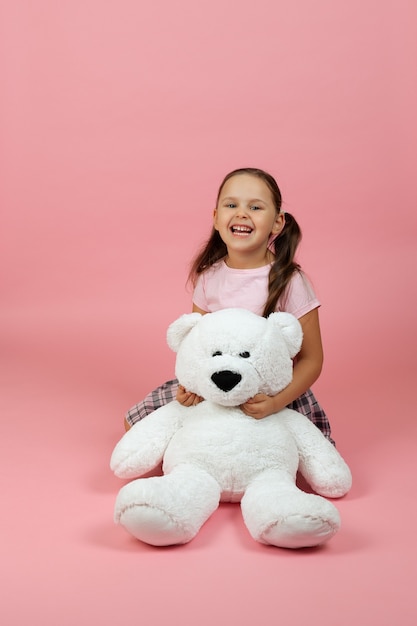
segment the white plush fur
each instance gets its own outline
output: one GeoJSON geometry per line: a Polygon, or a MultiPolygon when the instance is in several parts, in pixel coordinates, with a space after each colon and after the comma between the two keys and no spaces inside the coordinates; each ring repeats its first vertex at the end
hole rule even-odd
{"type": "Polygon", "coordinates": [[[194,407],[183,407],[176,400],[157,410],[150,416],[134,425],[117,444],[111,457],[111,468],[118,477],[133,479],[120,490],[115,507],[115,520],[141,541],[157,546],[185,543],[193,538],[222,501],[240,502],[245,523],[254,540],[281,547],[294,548],[318,545],[330,539],[340,527],[340,518],[336,507],[326,499],[344,496],[351,488],[351,473],[338,451],[306,417],[288,408],[259,421],[247,416],[237,407],[258,392],[274,395],[287,386],[292,377],[292,360],[300,349],[302,338],[301,325],[292,315],[275,312],[266,319],[242,309],[229,309],[202,316],[197,313],[183,315],[168,328],[168,345],[176,352],[176,376],[185,387],[207,399],[194,407]],[[305,493],[296,486],[297,470],[301,473],[317,494],[305,493]],[[163,460],[163,476],[138,478],[158,466],[163,460]]]}

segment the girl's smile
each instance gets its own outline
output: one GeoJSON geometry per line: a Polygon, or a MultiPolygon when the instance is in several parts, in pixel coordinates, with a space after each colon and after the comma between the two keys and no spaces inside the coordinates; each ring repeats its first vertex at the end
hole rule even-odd
{"type": "Polygon", "coordinates": [[[243,225],[232,225],[231,228],[232,234],[239,237],[244,237],[249,235],[254,231],[251,227],[243,225]]]}

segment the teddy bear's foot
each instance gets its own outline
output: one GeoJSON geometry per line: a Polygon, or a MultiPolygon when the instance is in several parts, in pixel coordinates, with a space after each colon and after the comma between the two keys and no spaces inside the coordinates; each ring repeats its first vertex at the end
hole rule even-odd
{"type": "Polygon", "coordinates": [[[339,520],[310,515],[293,514],[278,520],[262,532],[258,539],[260,542],[280,547],[297,549],[295,548],[313,547],[321,544],[329,540],[338,530],[340,526],[339,520]]]}
{"type": "Polygon", "coordinates": [[[324,498],[313,494],[308,494],[298,489],[288,474],[277,470],[270,470],[257,477],[253,483],[249,486],[241,502],[243,516],[247,527],[253,538],[260,542],[286,548],[299,548],[317,546],[330,539],[340,529],[340,516],[335,506],[324,498]]]}
{"type": "Polygon", "coordinates": [[[217,482],[205,471],[191,465],[185,464],[173,469],[171,473],[162,476],[136,480],[127,484],[120,490],[115,507],[115,521],[121,525],[136,538],[151,545],[162,546],[186,543],[193,539],[203,524],[218,507],[220,495],[220,488],[217,482]]]}
{"type": "Polygon", "coordinates": [[[143,542],[156,546],[162,546],[185,543],[191,540],[195,535],[198,529],[193,533],[193,529],[187,528],[177,519],[166,511],[153,507],[148,504],[132,504],[121,512],[118,520],[121,525],[132,535],[143,542]]]}

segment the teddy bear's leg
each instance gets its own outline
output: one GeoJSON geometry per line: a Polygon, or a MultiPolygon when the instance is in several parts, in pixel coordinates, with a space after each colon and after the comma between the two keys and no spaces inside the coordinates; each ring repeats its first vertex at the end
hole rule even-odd
{"type": "Polygon", "coordinates": [[[288,548],[296,548],[316,546],[328,540],[336,533],[340,526],[340,516],[335,506],[322,497],[314,494],[308,494],[298,489],[293,478],[287,473],[281,470],[267,470],[256,477],[248,487],[241,501],[242,512],[246,526],[254,539],[262,543],[288,548]]]}
{"type": "Polygon", "coordinates": [[[115,521],[123,526],[134,536],[143,542],[158,546],[186,543],[193,539],[203,524],[218,507],[221,490],[216,480],[204,470],[189,464],[181,464],[173,469],[168,475],[135,480],[125,485],[119,492],[115,506],[115,521]]]}

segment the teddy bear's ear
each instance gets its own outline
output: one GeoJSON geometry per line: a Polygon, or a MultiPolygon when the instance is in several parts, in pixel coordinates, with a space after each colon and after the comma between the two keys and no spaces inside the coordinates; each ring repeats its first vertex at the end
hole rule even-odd
{"type": "Polygon", "coordinates": [[[283,312],[276,312],[269,315],[267,322],[270,328],[274,328],[278,327],[283,335],[290,354],[291,358],[295,357],[301,348],[303,335],[301,325],[295,316],[291,314],[283,312]]]}
{"type": "Polygon", "coordinates": [[[167,332],[167,342],[169,347],[175,352],[177,352],[184,338],[203,316],[199,313],[195,312],[196,313],[185,314],[169,325],[167,332]]]}

